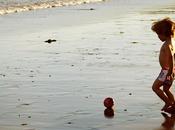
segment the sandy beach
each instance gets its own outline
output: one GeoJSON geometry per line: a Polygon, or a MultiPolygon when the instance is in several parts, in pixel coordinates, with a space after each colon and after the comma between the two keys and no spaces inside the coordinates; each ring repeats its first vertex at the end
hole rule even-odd
{"type": "Polygon", "coordinates": [[[1,39],[0,50],[0,109],[0,130],[163,130],[167,130],[160,125],[165,121],[160,111],[163,104],[151,90],[152,83],[157,76],[160,70],[158,62],[158,54],[161,43],[156,36],[151,30],[151,23],[155,20],[168,16],[175,19],[175,10],[171,4],[164,2],[147,7],[150,3],[143,4],[143,8],[133,5],[127,6],[121,2],[119,6],[115,0],[105,2],[73,6],[14,13],[0,16],[0,35],[1,39]],[[109,118],[104,115],[103,99],[107,97],[111,97],[115,100],[114,112],[114,116],[109,118]],[[57,41],[50,43],[45,43],[49,38],[57,41]]]}

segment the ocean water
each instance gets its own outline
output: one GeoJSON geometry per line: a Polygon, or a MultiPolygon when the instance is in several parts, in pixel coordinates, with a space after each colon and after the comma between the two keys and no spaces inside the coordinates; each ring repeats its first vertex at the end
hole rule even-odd
{"type": "Polygon", "coordinates": [[[0,15],[2,15],[10,13],[15,13],[24,11],[28,11],[38,9],[48,8],[59,7],[72,5],[76,5],[88,3],[94,2],[105,1],[103,0],[0,0],[0,15]]]}
{"type": "Polygon", "coordinates": [[[134,8],[146,6],[161,5],[163,5],[169,3],[175,3],[174,0],[154,0],[154,2],[151,1],[153,0],[140,1],[142,0],[0,0],[0,15],[2,15],[10,13],[15,13],[24,11],[28,11],[38,9],[48,8],[59,7],[63,6],[76,5],[88,3],[95,2],[108,1],[112,1],[113,6],[126,6],[130,7],[132,6],[134,8]]]}
{"type": "MultiPolygon", "coordinates": [[[[19,5],[22,4],[24,5],[25,4],[43,3],[53,2],[57,3],[58,2],[71,2],[84,1],[82,0],[0,0],[0,7],[5,6],[19,5]]],[[[108,1],[113,1],[119,4],[132,5],[143,5],[148,4],[146,5],[158,4],[162,4],[172,2],[174,2],[174,0],[154,0],[154,2],[151,1],[153,0],[148,0],[144,1],[140,0],[110,0],[108,1]]],[[[95,0],[86,0],[87,2],[90,1],[97,1],[95,0]]]]}

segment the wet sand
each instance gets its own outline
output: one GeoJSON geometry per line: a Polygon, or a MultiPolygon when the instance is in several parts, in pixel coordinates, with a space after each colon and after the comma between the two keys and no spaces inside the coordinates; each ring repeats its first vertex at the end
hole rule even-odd
{"type": "Polygon", "coordinates": [[[150,30],[151,24],[154,20],[167,16],[175,18],[172,7],[161,9],[162,8],[147,9],[139,11],[132,11],[128,13],[117,11],[115,7],[110,3],[103,3],[84,5],[73,7],[67,7],[26,12],[25,13],[11,14],[0,17],[0,32],[1,36],[0,53],[1,64],[0,71],[0,103],[1,101],[0,110],[0,129],[5,130],[102,130],[126,130],[130,129],[135,130],[162,130],[161,124],[164,122],[164,118],[161,114],[160,110],[163,104],[151,90],[151,86],[154,80],[157,76],[160,70],[158,62],[158,52],[161,44],[155,34],[150,30]],[[104,112],[103,99],[109,96],[115,100],[114,115],[112,118],[105,117],[104,112]],[[57,41],[50,43],[43,42],[49,39],[54,39],[57,41]],[[92,8],[96,10],[85,10],[92,8]]]}

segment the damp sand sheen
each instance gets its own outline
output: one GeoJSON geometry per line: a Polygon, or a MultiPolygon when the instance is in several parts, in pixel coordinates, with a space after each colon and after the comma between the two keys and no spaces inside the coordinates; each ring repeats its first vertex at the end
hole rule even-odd
{"type": "Polygon", "coordinates": [[[161,43],[150,29],[152,22],[167,15],[174,19],[175,17],[173,5],[168,3],[174,1],[163,1],[155,0],[154,4],[148,0],[143,4],[140,0],[130,1],[115,0],[110,1],[53,8],[34,10],[7,14],[0,16],[0,120],[0,130],[129,130],[159,130],[166,129],[161,125],[168,119],[174,119],[160,113],[163,103],[151,90],[151,86],[154,80],[157,76],[160,70],[158,62],[158,54],[161,43]],[[107,97],[112,97],[114,101],[113,109],[106,109],[103,104],[103,100],[107,97]],[[92,8],[95,10],[87,10],[92,8]]]}

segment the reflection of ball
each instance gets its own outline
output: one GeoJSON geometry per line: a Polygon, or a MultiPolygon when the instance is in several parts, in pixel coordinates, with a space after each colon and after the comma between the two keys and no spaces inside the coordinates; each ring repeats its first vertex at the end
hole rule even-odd
{"type": "Polygon", "coordinates": [[[107,108],[112,108],[114,104],[114,102],[112,98],[110,97],[106,97],[108,98],[105,98],[104,102],[104,106],[107,108]]]}
{"type": "Polygon", "coordinates": [[[113,118],[114,116],[114,110],[111,108],[106,108],[104,111],[104,116],[107,118],[113,118]]]}

